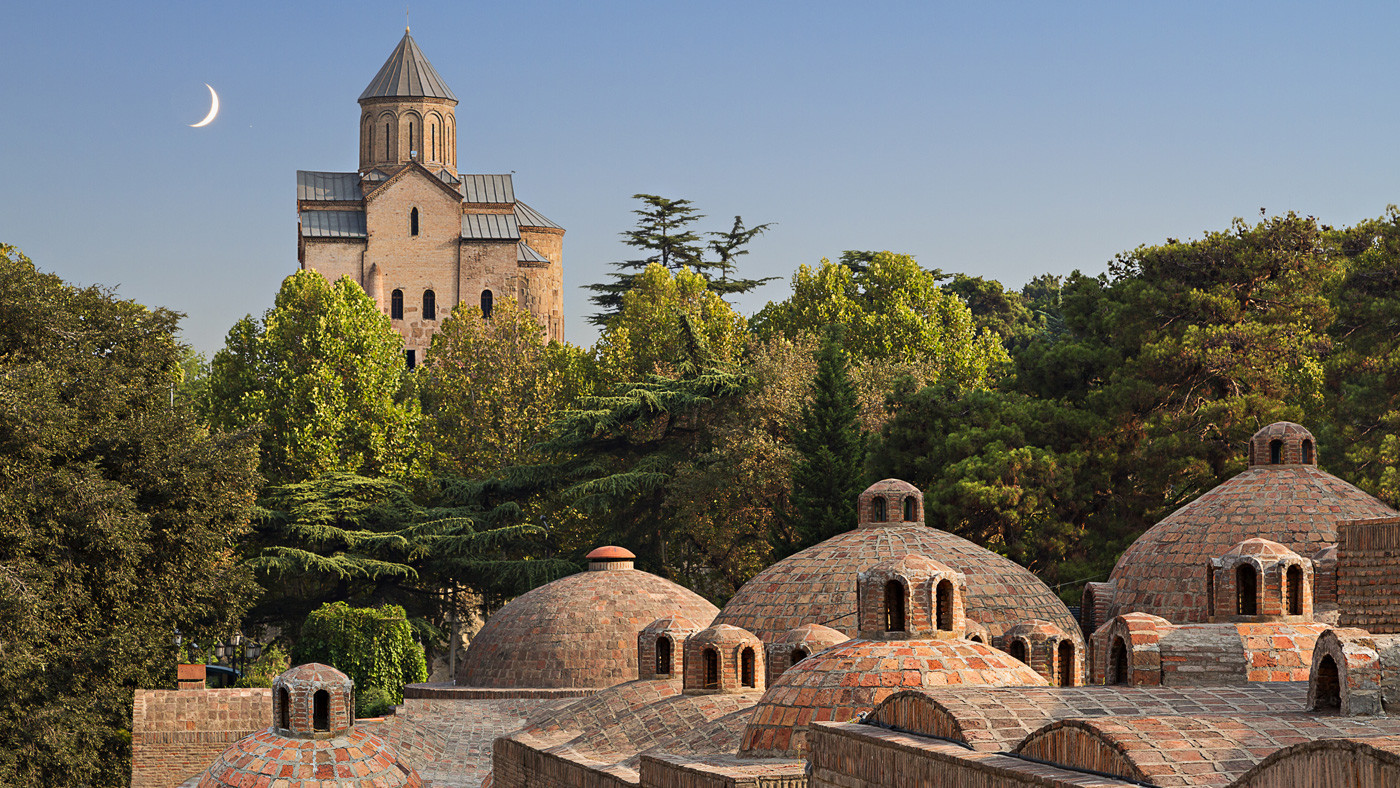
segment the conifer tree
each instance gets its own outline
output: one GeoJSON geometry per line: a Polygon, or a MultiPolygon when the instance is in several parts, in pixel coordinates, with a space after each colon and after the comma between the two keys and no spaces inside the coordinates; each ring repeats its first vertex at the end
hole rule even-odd
{"type": "Polygon", "coordinates": [[[721,295],[747,292],[767,282],[776,280],[780,277],[766,277],[757,279],[731,278],[736,266],[736,258],[749,253],[746,247],[753,239],[767,230],[772,223],[764,223],[746,229],[741,216],[736,215],[731,229],[726,232],[711,232],[709,246],[716,256],[715,261],[708,266],[719,272],[719,277],[710,279],[710,289],[721,295]]]}
{"type": "Polygon", "coordinates": [[[794,436],[794,444],[799,456],[793,467],[792,499],[798,543],[789,546],[794,552],[851,529],[856,525],[856,498],[863,488],[866,439],[858,425],[858,408],[856,391],[850,377],[848,358],[843,346],[841,329],[834,326],[827,333],[817,353],[817,370],[812,389],[812,402],[802,408],[800,428],[794,436]]]}

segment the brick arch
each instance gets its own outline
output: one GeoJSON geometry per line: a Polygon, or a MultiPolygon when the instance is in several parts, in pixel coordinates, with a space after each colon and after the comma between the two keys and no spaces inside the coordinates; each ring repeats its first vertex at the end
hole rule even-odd
{"type": "Polygon", "coordinates": [[[373,160],[391,163],[395,161],[398,148],[400,123],[397,113],[391,110],[383,110],[375,117],[371,159],[373,160]],[[379,158],[382,141],[383,159],[379,158]],[[381,139],[379,135],[382,131],[385,136],[381,139]]]}
{"type": "Polygon", "coordinates": [[[423,117],[417,110],[406,110],[399,117],[399,133],[401,142],[400,149],[401,160],[407,161],[416,142],[419,155],[419,161],[423,159],[422,143],[423,139],[423,117]],[[410,125],[412,130],[412,135],[410,136],[410,125]]]}
{"type": "Polygon", "coordinates": [[[435,110],[427,113],[424,120],[426,128],[423,139],[426,147],[427,154],[425,158],[430,161],[441,162],[445,161],[445,128],[443,116],[435,110]]]}
{"type": "Polygon", "coordinates": [[[1142,770],[1122,743],[1102,733],[1090,720],[1064,720],[1046,725],[1028,736],[1013,750],[1014,755],[1024,756],[1062,766],[1097,772],[1122,779],[1147,782],[1150,776],[1142,770]]]}
{"type": "Polygon", "coordinates": [[[1282,748],[1270,754],[1236,780],[1232,785],[1254,788],[1290,788],[1304,782],[1313,788],[1351,788],[1356,785],[1400,785],[1400,749],[1392,736],[1386,740],[1326,739],[1305,742],[1282,748]]]}
{"type": "MultiPolygon", "coordinates": [[[[865,721],[911,733],[948,739],[970,745],[961,720],[947,707],[927,692],[906,690],[896,693],[880,703],[866,715],[865,721]]],[[[985,725],[985,720],[977,720],[985,725]]]]}
{"type": "Polygon", "coordinates": [[[1110,679],[1112,649],[1115,639],[1123,641],[1127,652],[1128,684],[1133,685],[1159,686],[1161,682],[1161,659],[1159,642],[1162,634],[1173,625],[1164,619],[1144,613],[1129,613],[1115,618],[1097,630],[1091,639],[1093,651],[1092,683],[1104,684],[1110,679]]]}
{"type": "Polygon", "coordinates": [[[1381,686],[1382,662],[1375,637],[1365,630],[1350,628],[1326,630],[1315,642],[1309,681],[1307,708],[1311,711],[1318,710],[1321,674],[1320,669],[1329,661],[1335,666],[1340,698],[1340,712],[1346,716],[1384,714],[1381,686]]]}

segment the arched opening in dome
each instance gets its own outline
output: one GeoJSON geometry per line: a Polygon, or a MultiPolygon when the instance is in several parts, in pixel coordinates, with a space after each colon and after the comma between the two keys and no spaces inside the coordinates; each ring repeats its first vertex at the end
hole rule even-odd
{"type": "Polygon", "coordinates": [[[1081,629],[1086,636],[1092,635],[1096,628],[1096,621],[1095,612],[1096,606],[1095,593],[1091,585],[1086,587],[1082,600],[1080,613],[1081,621],[1081,629]]]}
{"type": "Polygon", "coordinates": [[[403,319],[403,291],[400,289],[394,289],[391,295],[391,319],[399,320],[403,319]]]}
{"type": "Polygon", "coordinates": [[[283,729],[290,729],[290,693],[285,687],[279,688],[278,697],[277,726],[283,729]]]}
{"type": "Polygon", "coordinates": [[[1108,683],[1116,685],[1124,685],[1129,684],[1128,655],[1126,644],[1121,637],[1115,637],[1111,650],[1108,683]]]}
{"type": "Polygon", "coordinates": [[[886,521],[886,501],[881,497],[874,497],[871,502],[872,510],[872,522],[882,522],[886,521]]]}
{"type": "Polygon", "coordinates": [[[1236,576],[1237,614],[1249,616],[1257,615],[1257,573],[1255,567],[1249,564],[1240,564],[1236,569],[1236,576]]]}
{"type": "Polygon", "coordinates": [[[411,209],[410,216],[410,236],[419,236],[419,210],[415,207],[411,209]]]}
{"type": "Polygon", "coordinates": [[[1207,616],[1213,616],[1216,614],[1215,595],[1215,576],[1213,564],[1206,564],[1206,606],[1207,616]]]}
{"type": "Polygon", "coordinates": [[[945,579],[938,582],[935,592],[935,608],[936,628],[941,631],[953,631],[953,584],[945,579]]]}
{"type": "Polygon", "coordinates": [[[329,693],[323,689],[317,691],[313,697],[313,731],[329,731],[329,693]]]}
{"type": "Polygon", "coordinates": [[[436,315],[435,292],[432,290],[425,290],[423,297],[423,319],[428,320],[437,320],[436,315]]]}
{"type": "Polygon", "coordinates": [[[1297,565],[1290,565],[1286,573],[1286,587],[1288,615],[1300,616],[1303,614],[1302,601],[1303,572],[1301,567],[1297,565]]]}
{"type": "Polygon", "coordinates": [[[1058,685],[1063,687],[1074,686],[1076,673],[1074,644],[1070,640],[1066,639],[1060,641],[1057,649],[1058,685]]]}
{"type": "Polygon", "coordinates": [[[1282,455],[1283,441],[1276,439],[1270,442],[1270,464],[1280,464],[1282,461],[1282,455]]]}
{"type": "Polygon", "coordinates": [[[906,593],[904,585],[898,580],[891,580],[886,583],[885,590],[885,632],[906,632],[905,611],[905,601],[906,593]]]}
{"type": "Polygon", "coordinates": [[[1007,653],[1014,658],[1024,663],[1028,663],[1028,655],[1025,642],[1019,639],[1013,639],[1008,645],[1007,653]]]}
{"type": "Polygon", "coordinates": [[[483,291],[479,301],[483,319],[489,319],[492,314],[494,297],[492,291],[488,289],[483,291]]]}
{"type": "Polygon", "coordinates": [[[795,665],[808,657],[809,655],[808,651],[803,648],[799,647],[792,650],[790,657],[790,665],[795,665]]]}
{"type": "Polygon", "coordinates": [[[1341,706],[1340,686],[1338,666],[1331,655],[1324,655],[1318,665],[1315,677],[1315,711],[1340,710],[1341,706]]]}
{"type": "Polygon", "coordinates": [[[1311,464],[1314,462],[1313,455],[1313,443],[1311,439],[1304,439],[1301,444],[1302,456],[1302,463],[1307,464],[1311,464]]]}
{"type": "Polygon", "coordinates": [[[750,646],[743,649],[740,658],[740,671],[741,685],[745,687],[755,687],[755,655],[754,651],[750,646]]]}
{"type": "Polygon", "coordinates": [[[655,646],[656,663],[655,672],[659,675],[669,675],[672,671],[672,651],[670,638],[665,636],[661,636],[657,638],[655,646]]]}
{"type": "Polygon", "coordinates": [[[982,636],[975,633],[969,636],[969,641],[980,643],[984,643],[982,636]]]}
{"type": "Polygon", "coordinates": [[[904,497],[903,504],[903,520],[906,522],[915,522],[918,518],[918,507],[917,500],[913,495],[904,497]]]}
{"type": "Polygon", "coordinates": [[[711,648],[706,648],[703,652],[703,664],[704,676],[703,689],[718,689],[719,685],[719,659],[717,651],[711,648]]]}

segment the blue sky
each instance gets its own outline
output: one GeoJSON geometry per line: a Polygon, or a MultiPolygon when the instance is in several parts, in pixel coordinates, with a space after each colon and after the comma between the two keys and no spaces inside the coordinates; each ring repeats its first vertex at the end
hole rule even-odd
{"type": "MultiPolygon", "coordinates": [[[[708,217],[701,229],[724,229],[735,215],[776,226],[751,246],[748,274],[784,277],[737,303],[746,314],[788,294],[786,279],[796,267],[854,248],[914,253],[925,266],[984,275],[1017,287],[1038,273],[1100,272],[1118,251],[1226,227],[1233,217],[1295,210],[1340,225],[1379,215],[1400,197],[1399,5],[1199,3],[435,2],[413,0],[413,36],[459,98],[459,163],[464,172],[515,172],[517,195],[565,227],[566,334],[576,344],[593,342],[585,284],[605,279],[609,262],[628,255],[617,234],[631,226],[636,191],[691,199],[708,217]]],[[[6,66],[0,81],[0,146],[7,183],[0,193],[0,241],[17,244],[43,268],[76,283],[113,285],[125,297],[186,312],[185,337],[201,351],[217,351],[234,320],[267,309],[282,278],[296,269],[295,169],[353,170],[357,163],[357,97],[403,34],[402,3],[10,3],[0,8],[6,66]],[[207,81],[221,93],[222,113],[208,128],[190,129],[208,108],[207,81]]]]}

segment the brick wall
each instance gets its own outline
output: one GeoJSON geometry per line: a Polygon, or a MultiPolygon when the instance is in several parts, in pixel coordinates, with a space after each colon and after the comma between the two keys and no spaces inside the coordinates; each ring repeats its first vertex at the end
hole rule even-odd
{"type": "Polygon", "coordinates": [[[628,775],[618,775],[569,761],[555,754],[535,749],[509,738],[497,738],[494,743],[492,782],[493,788],[591,788],[637,788],[636,779],[628,775]]]}
{"type": "Polygon", "coordinates": [[[667,753],[654,754],[640,757],[639,780],[641,788],[805,788],[807,781],[804,762],[796,760],[760,760],[717,757],[710,760],[705,760],[667,753]]]}
{"type": "Polygon", "coordinates": [[[137,690],[134,699],[132,729],[132,788],[171,788],[200,773],[225,749],[248,734],[269,726],[272,720],[271,689],[137,690]]]}
{"type": "Polygon", "coordinates": [[[1339,626],[1363,628],[1372,633],[1400,634],[1400,572],[1396,571],[1400,564],[1400,517],[1388,517],[1339,523],[1337,554],[1336,585],[1337,604],[1340,609],[1339,626]]]}

